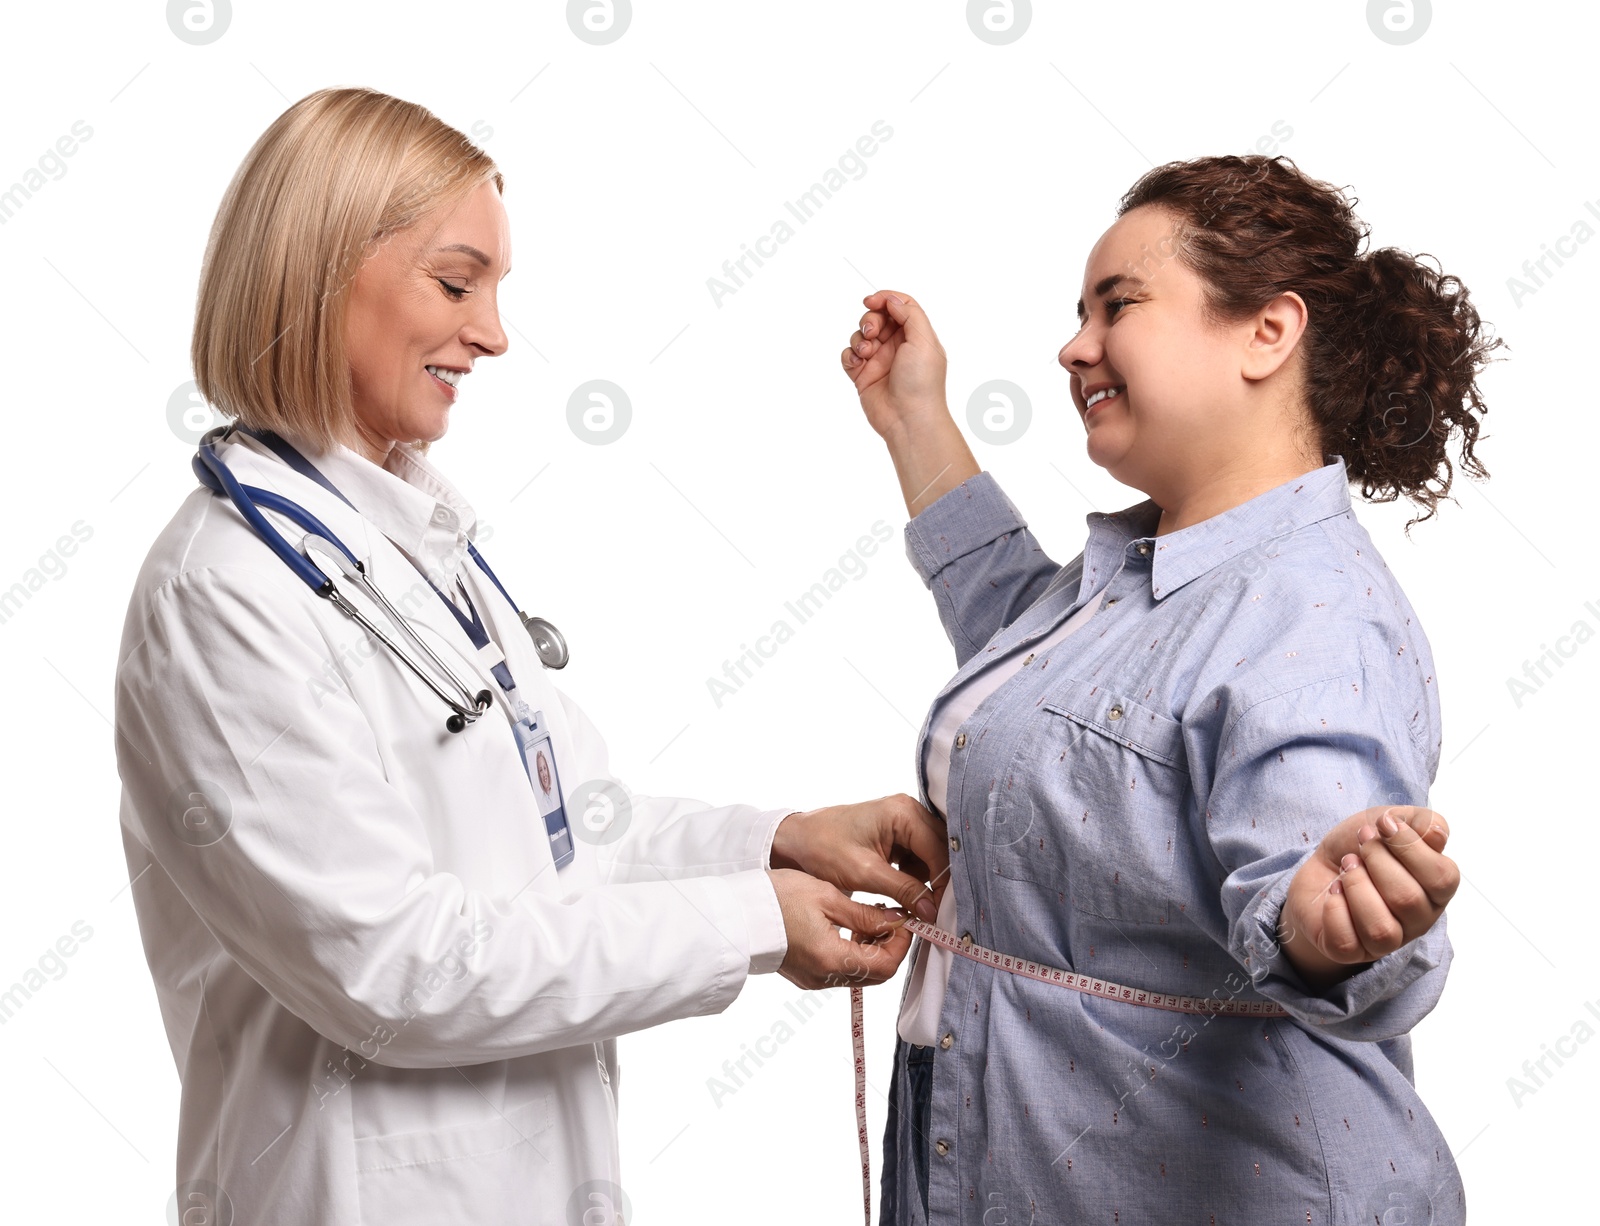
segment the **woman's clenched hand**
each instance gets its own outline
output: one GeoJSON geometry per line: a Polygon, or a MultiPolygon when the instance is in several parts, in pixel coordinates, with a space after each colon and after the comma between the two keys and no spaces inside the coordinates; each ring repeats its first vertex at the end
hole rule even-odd
{"type": "Polygon", "coordinates": [[[951,416],[945,397],[946,355],[923,310],[910,296],[891,291],[877,291],[862,300],[868,308],[841,359],[842,368],[854,383],[867,421],[888,445],[909,515],[914,515],[981,470],[951,416]]]}
{"type": "Polygon", "coordinates": [[[1422,806],[1380,806],[1348,817],[1328,833],[1291,882],[1279,926],[1283,950],[1310,987],[1321,990],[1429,931],[1459,887],[1460,873],[1456,863],[1442,854],[1450,830],[1443,816],[1422,806]]]}
{"type": "Polygon", "coordinates": [[[911,296],[890,291],[877,291],[862,300],[868,308],[841,359],[844,369],[855,384],[865,415],[874,429],[887,439],[898,429],[927,414],[948,413],[945,396],[946,355],[925,313],[911,296]]]}

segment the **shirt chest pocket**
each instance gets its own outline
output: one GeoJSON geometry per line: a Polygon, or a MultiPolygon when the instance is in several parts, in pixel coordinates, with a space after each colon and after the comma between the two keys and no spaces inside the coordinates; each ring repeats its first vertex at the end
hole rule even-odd
{"type": "Polygon", "coordinates": [[[1045,698],[1030,718],[1006,771],[996,782],[986,808],[984,849],[992,874],[1054,892],[1047,904],[1067,903],[1082,913],[1133,923],[1167,923],[1170,917],[1177,830],[1190,790],[1180,722],[1104,686],[1070,679],[1045,698]]]}

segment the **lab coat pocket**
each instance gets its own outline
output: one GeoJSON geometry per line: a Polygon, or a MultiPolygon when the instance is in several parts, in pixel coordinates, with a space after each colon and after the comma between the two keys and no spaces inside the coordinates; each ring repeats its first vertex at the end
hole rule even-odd
{"type": "Polygon", "coordinates": [[[412,1220],[419,1205],[450,1205],[452,1220],[482,1224],[533,1220],[542,1185],[548,1181],[551,1138],[544,1136],[551,1124],[549,1097],[543,1097],[518,1107],[490,1113],[490,1118],[464,1125],[355,1139],[355,1153],[362,1221],[373,1225],[412,1220]]]}
{"type": "Polygon", "coordinates": [[[1068,678],[1045,698],[1029,721],[1005,776],[997,781],[986,811],[986,848],[995,875],[1044,887],[1079,912],[1132,923],[1168,923],[1178,821],[1190,790],[1180,722],[1103,685],[1068,678]]]}

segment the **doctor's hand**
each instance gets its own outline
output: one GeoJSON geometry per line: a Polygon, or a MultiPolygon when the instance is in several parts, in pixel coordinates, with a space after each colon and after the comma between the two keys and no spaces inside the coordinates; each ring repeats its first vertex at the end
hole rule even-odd
{"type": "Polygon", "coordinates": [[[1442,854],[1450,831],[1443,816],[1422,806],[1385,805],[1354,814],[1334,827],[1296,874],[1286,898],[1279,926],[1282,948],[1308,986],[1321,991],[1429,931],[1459,887],[1460,873],[1456,863],[1442,854]]]}
{"type": "Polygon", "coordinates": [[[768,871],[780,904],[789,947],[778,973],[796,985],[807,990],[838,986],[865,986],[882,982],[894,976],[912,941],[896,912],[855,901],[830,884],[794,869],[773,869],[768,871]],[[852,929],[853,940],[838,934],[841,927],[852,929]]]}
{"type": "Polygon", "coordinates": [[[799,869],[846,892],[863,891],[894,898],[903,908],[932,923],[949,873],[948,846],[944,823],[911,796],[897,793],[868,802],[823,808],[789,815],[780,822],[773,837],[771,867],[799,869]]]}

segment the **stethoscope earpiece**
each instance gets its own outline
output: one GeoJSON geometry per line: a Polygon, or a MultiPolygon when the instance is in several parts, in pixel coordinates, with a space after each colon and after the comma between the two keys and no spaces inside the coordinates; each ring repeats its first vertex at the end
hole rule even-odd
{"type": "MultiPolygon", "coordinates": [[[[489,709],[493,702],[493,695],[489,690],[485,689],[479,691],[475,698],[476,709],[479,714],[489,709]]],[[[467,720],[462,714],[456,713],[447,718],[446,723],[447,730],[452,733],[458,733],[464,730],[467,725],[467,720]]]]}

